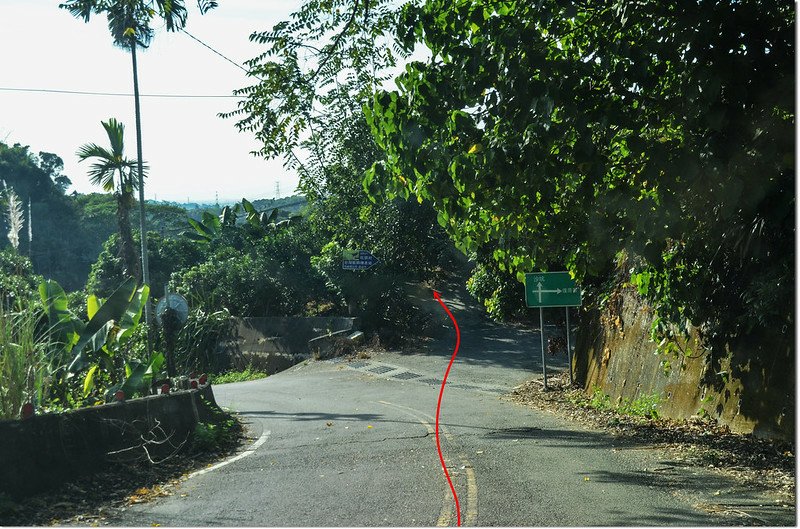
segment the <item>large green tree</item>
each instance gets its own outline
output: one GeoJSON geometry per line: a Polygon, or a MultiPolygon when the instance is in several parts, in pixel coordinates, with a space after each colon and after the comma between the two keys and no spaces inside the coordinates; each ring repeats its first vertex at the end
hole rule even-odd
{"type": "Polygon", "coordinates": [[[140,279],[139,261],[134,244],[130,220],[130,211],[135,202],[133,193],[138,186],[135,170],[138,164],[137,160],[126,158],[124,152],[124,125],[112,117],[106,122],[101,122],[109,139],[110,149],[93,143],[85,144],[78,149],[77,154],[80,161],[95,160],[88,173],[92,184],[102,187],[104,191],[113,193],[117,206],[117,222],[120,240],[119,253],[123,263],[122,276],[140,279]]]}
{"type": "MultiPolygon", "coordinates": [[[[147,48],[154,37],[153,21],[162,20],[168,31],[180,31],[185,25],[188,14],[183,0],[69,0],[58,6],[67,10],[74,16],[88,22],[92,15],[105,15],[114,44],[130,51],[133,75],[137,148],[137,158],[140,164],[137,171],[140,209],[140,233],[146,233],[146,227],[144,209],[144,176],[141,164],[142,157],[141,120],[137,60],[137,48],[147,48]]],[[[141,237],[142,281],[149,284],[149,273],[146,237],[141,237]]],[[[201,14],[219,5],[214,0],[196,0],[201,14]]],[[[145,307],[146,322],[150,324],[150,307],[148,303],[145,307]]]]}
{"type": "Polygon", "coordinates": [[[404,8],[397,36],[407,51],[422,43],[431,53],[430,60],[410,63],[396,81],[399,89],[379,92],[366,112],[374,134],[387,159],[376,163],[364,182],[372,190],[432,200],[444,228],[467,249],[496,244],[493,255],[501,267],[518,273],[564,265],[580,279],[602,277],[622,250],[637,259],[633,280],[654,302],[664,321],[696,324],[719,351],[727,340],[758,330],[794,325],[794,11],[791,3],[747,0],[739,2],[624,2],[430,0],[404,8]]]}
{"type": "Polygon", "coordinates": [[[260,143],[259,155],[281,158],[299,173],[299,188],[309,200],[308,224],[322,246],[312,260],[339,302],[347,305],[350,313],[363,316],[365,325],[377,330],[407,325],[410,308],[405,306],[404,281],[426,275],[440,265],[440,257],[449,249],[442,230],[435,223],[435,213],[429,204],[403,200],[377,200],[366,195],[361,181],[365,170],[384,156],[373,138],[361,108],[407,54],[390,43],[399,12],[394,1],[335,0],[330,2],[305,1],[288,19],[275,25],[271,31],[253,33],[250,39],[266,46],[263,54],[247,62],[251,75],[258,80],[254,85],[237,91],[243,98],[237,111],[224,115],[238,118],[239,130],[253,132],[260,143]],[[382,262],[368,271],[342,271],[342,252],[348,249],[370,249],[382,262]]]}
{"type": "MultiPolygon", "coordinates": [[[[20,235],[20,248],[23,253],[28,253],[37,274],[57,279],[70,288],[78,288],[84,283],[88,267],[88,259],[92,259],[90,245],[83,239],[79,216],[73,199],[64,195],[69,179],[62,172],[64,163],[57,154],[42,152],[35,154],[28,147],[17,144],[11,146],[0,142],[0,179],[18,194],[25,208],[25,227],[20,235]]],[[[0,228],[4,233],[8,228],[5,216],[0,216],[0,228]]]]}

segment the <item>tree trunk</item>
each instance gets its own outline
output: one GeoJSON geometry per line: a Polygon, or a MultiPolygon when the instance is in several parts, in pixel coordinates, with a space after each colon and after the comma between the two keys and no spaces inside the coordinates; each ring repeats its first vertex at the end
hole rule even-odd
{"type": "MultiPolygon", "coordinates": [[[[140,218],[141,258],[142,264],[142,283],[150,285],[149,270],[149,264],[147,246],[144,187],[141,123],[137,64],[136,55],[136,41],[133,37],[131,43],[131,52],[133,71],[134,97],[135,105],[135,118],[137,142],[137,153],[138,187],[140,218]]],[[[145,303],[145,321],[149,329],[151,325],[151,313],[150,302],[145,303]]],[[[150,345],[149,334],[148,336],[148,351],[150,345]]]]}
{"type": "Polygon", "coordinates": [[[119,256],[122,260],[123,266],[123,277],[133,277],[138,280],[140,275],[139,272],[138,259],[132,234],[132,230],[130,222],[129,213],[133,199],[131,194],[124,191],[116,194],[117,204],[117,220],[120,238],[119,256]]]}

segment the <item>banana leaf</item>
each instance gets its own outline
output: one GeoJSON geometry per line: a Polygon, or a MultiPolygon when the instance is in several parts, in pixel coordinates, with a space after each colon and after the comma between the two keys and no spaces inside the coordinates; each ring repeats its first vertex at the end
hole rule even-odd
{"type": "Polygon", "coordinates": [[[73,359],[68,368],[68,372],[75,373],[84,369],[90,364],[89,353],[97,350],[100,340],[100,336],[95,340],[95,334],[106,334],[102,341],[104,345],[109,332],[108,323],[120,321],[125,314],[136,288],[136,279],[130,277],[116,289],[90,320],[81,333],[79,339],[72,349],[73,359]],[[88,353],[84,350],[89,343],[92,343],[93,350],[88,353]]]}

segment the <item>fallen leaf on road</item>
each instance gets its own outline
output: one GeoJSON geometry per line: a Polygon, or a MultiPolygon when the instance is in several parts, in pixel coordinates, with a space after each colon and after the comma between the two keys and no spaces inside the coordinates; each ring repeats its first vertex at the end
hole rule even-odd
{"type": "Polygon", "coordinates": [[[368,425],[367,427],[368,429],[372,429],[373,427],[372,425],[368,425]]]}
{"type": "Polygon", "coordinates": [[[332,422],[328,422],[327,421],[326,426],[330,427],[334,424],[332,422]]]}
{"type": "Polygon", "coordinates": [[[476,451],[476,454],[483,454],[484,452],[483,450],[480,450],[476,451]]]}
{"type": "Polygon", "coordinates": [[[590,481],[590,478],[587,476],[585,476],[584,479],[584,481],[590,481]]]}

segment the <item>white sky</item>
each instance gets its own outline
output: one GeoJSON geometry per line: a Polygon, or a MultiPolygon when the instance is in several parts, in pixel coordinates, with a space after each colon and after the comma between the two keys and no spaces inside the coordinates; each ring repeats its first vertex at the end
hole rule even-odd
{"type": "MultiPolygon", "coordinates": [[[[265,161],[248,153],[258,147],[251,134],[236,132],[233,119],[219,119],[216,113],[235,109],[235,98],[203,99],[168,99],[143,97],[142,103],[143,158],[151,168],[144,190],[147,199],[183,201],[213,201],[217,192],[221,201],[273,197],[279,182],[281,197],[294,193],[298,176],[285,170],[280,160],[265,161]]],[[[66,10],[58,9],[59,0],[0,0],[0,87],[133,93],[130,54],[113,46],[105,17],[93,17],[88,24],[71,16],[66,10]]],[[[0,91],[0,142],[29,145],[32,152],[47,151],[61,156],[74,190],[84,193],[100,190],[89,184],[86,174],[89,162],[78,163],[75,152],[83,143],[94,142],[105,146],[108,142],[100,122],[114,116],[125,124],[126,155],[136,158],[134,98],[0,91]]],[[[170,33],[160,29],[149,49],[138,53],[140,94],[182,94],[223,95],[253,83],[244,73],[183,33],[170,33]]],[[[249,42],[248,37],[254,31],[268,30],[300,4],[299,0],[222,0],[218,8],[200,16],[194,0],[186,0],[189,14],[186,30],[239,64],[263,52],[263,47],[249,42]]]]}

